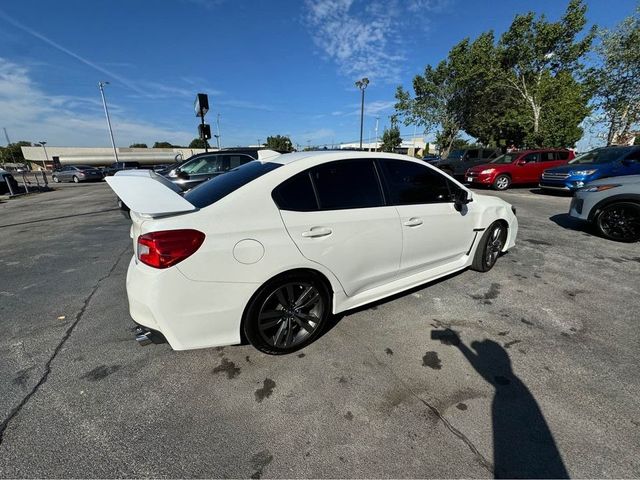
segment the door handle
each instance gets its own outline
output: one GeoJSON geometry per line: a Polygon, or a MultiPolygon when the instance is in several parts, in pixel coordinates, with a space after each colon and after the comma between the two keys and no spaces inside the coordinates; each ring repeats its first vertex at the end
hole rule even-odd
{"type": "Polygon", "coordinates": [[[333,231],[329,228],[325,227],[314,227],[309,230],[302,233],[302,237],[309,238],[313,238],[322,237],[330,235],[333,231]]]}
{"type": "Polygon", "coordinates": [[[416,217],[412,217],[407,221],[403,223],[405,226],[412,227],[418,226],[423,224],[423,220],[420,218],[416,217]]]}

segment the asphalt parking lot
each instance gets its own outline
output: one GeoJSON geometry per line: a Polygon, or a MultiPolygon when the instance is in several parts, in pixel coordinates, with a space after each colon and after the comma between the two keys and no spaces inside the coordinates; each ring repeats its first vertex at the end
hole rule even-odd
{"type": "Polygon", "coordinates": [[[103,184],[56,186],[56,191],[0,203],[0,477],[484,477],[503,476],[640,477],[640,244],[618,244],[594,236],[566,217],[570,198],[541,195],[524,188],[499,194],[517,207],[520,229],[517,245],[488,274],[466,271],[336,319],[334,327],[304,351],[285,357],[265,356],[248,345],[174,353],[166,344],[140,347],[134,343],[125,292],[125,274],[131,251],[128,222],[115,210],[112,192],[103,184]],[[532,432],[547,442],[532,442],[532,432]]]}

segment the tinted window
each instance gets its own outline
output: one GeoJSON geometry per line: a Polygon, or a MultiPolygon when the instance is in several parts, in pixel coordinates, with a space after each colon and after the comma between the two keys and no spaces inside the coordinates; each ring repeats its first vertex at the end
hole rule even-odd
{"type": "Polygon", "coordinates": [[[626,160],[640,160],[640,149],[634,149],[630,154],[625,157],[626,160]]]}
{"type": "Polygon", "coordinates": [[[224,165],[224,158],[221,156],[203,156],[187,163],[181,167],[181,171],[182,171],[188,174],[204,174],[221,172],[225,170],[224,165]]]}
{"type": "Polygon", "coordinates": [[[320,208],[324,210],[331,210],[351,208],[361,208],[382,206],[384,202],[374,165],[373,160],[343,160],[321,165],[310,170],[311,175],[318,197],[320,208]]]}
{"type": "Polygon", "coordinates": [[[560,153],[558,152],[542,152],[541,155],[541,161],[545,162],[548,161],[555,161],[557,158],[557,153],[560,153]]]}
{"type": "Polygon", "coordinates": [[[405,161],[382,159],[380,163],[390,192],[391,202],[396,205],[421,204],[447,202],[451,201],[449,182],[444,176],[429,168],[416,163],[405,161]]]}
{"type": "Polygon", "coordinates": [[[595,164],[610,163],[619,160],[632,151],[632,149],[627,147],[610,147],[606,148],[603,148],[590,151],[575,158],[568,163],[572,164],[595,164]]]}
{"type": "Polygon", "coordinates": [[[491,159],[496,157],[497,153],[495,150],[484,150],[483,153],[483,158],[491,159]]]}
{"type": "Polygon", "coordinates": [[[250,161],[254,160],[253,158],[248,156],[242,155],[232,155],[225,158],[229,159],[228,160],[228,165],[225,167],[228,169],[232,169],[244,164],[250,161]]]}
{"type": "Polygon", "coordinates": [[[540,154],[538,153],[531,153],[522,158],[525,163],[527,163],[538,162],[540,158],[540,154]]]}
{"type": "Polygon", "coordinates": [[[565,160],[569,158],[569,152],[567,151],[559,151],[561,152],[556,152],[557,159],[560,160],[565,160]]]}
{"type": "Polygon", "coordinates": [[[471,149],[473,150],[468,150],[467,154],[467,158],[470,159],[475,159],[479,158],[479,153],[480,151],[476,149],[471,149]]]}
{"type": "Polygon", "coordinates": [[[273,195],[274,200],[280,209],[284,210],[301,211],[310,211],[317,210],[318,206],[316,198],[308,171],[305,171],[284,182],[274,190],[273,195]]]}
{"type": "Polygon", "coordinates": [[[213,178],[197,186],[184,194],[184,198],[198,208],[203,208],[212,204],[259,177],[281,166],[281,164],[275,163],[250,162],[226,173],[213,178]]]}

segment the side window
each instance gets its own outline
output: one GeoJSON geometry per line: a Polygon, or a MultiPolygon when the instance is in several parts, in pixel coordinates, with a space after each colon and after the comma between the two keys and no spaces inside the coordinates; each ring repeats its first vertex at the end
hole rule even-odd
{"type": "Polygon", "coordinates": [[[228,169],[232,169],[244,164],[254,159],[244,155],[233,155],[228,157],[229,158],[229,162],[228,169]]]}
{"type": "Polygon", "coordinates": [[[640,149],[636,149],[631,152],[624,158],[627,160],[633,160],[640,161],[640,149]]]}
{"type": "Polygon", "coordinates": [[[206,174],[220,172],[224,171],[224,158],[221,156],[210,156],[199,158],[195,161],[184,166],[181,170],[188,174],[206,174]]]}
{"type": "Polygon", "coordinates": [[[557,159],[560,160],[564,160],[568,159],[569,155],[569,151],[558,151],[560,152],[556,152],[557,159]]]}
{"type": "Polygon", "coordinates": [[[308,170],[287,180],[281,184],[273,191],[272,196],[277,205],[281,210],[302,211],[313,211],[318,209],[317,202],[311,181],[308,170]]]}
{"type": "Polygon", "coordinates": [[[391,202],[395,205],[423,204],[449,202],[452,197],[449,182],[444,176],[426,166],[407,161],[384,159],[380,161],[390,192],[391,202]]]}
{"type": "Polygon", "coordinates": [[[494,150],[484,150],[483,153],[484,153],[483,158],[487,159],[491,159],[496,158],[497,154],[498,153],[494,150]]]}
{"type": "Polygon", "coordinates": [[[467,158],[470,160],[474,160],[479,158],[480,150],[476,149],[472,149],[467,151],[467,158]]]}
{"type": "Polygon", "coordinates": [[[542,162],[554,161],[556,158],[558,152],[542,152],[541,156],[542,162]]]}
{"type": "Polygon", "coordinates": [[[374,165],[373,160],[342,160],[328,163],[318,166],[310,170],[311,177],[317,193],[320,209],[325,210],[332,210],[354,208],[362,208],[383,206],[384,202],[374,165]]]}
{"type": "Polygon", "coordinates": [[[523,158],[523,160],[525,163],[529,163],[538,162],[540,159],[540,154],[538,153],[530,153],[523,158]]]}

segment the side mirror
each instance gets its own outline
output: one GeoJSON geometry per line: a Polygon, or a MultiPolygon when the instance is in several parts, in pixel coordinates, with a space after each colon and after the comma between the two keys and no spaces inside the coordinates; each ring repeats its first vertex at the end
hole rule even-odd
{"type": "Polygon", "coordinates": [[[454,198],[454,206],[457,211],[461,211],[464,205],[466,205],[472,201],[472,199],[468,191],[463,189],[460,189],[455,193],[454,198]]]}
{"type": "Polygon", "coordinates": [[[518,159],[520,160],[517,160],[515,164],[517,165],[515,166],[522,166],[526,164],[526,162],[522,159],[518,159]]]}
{"type": "Polygon", "coordinates": [[[181,170],[176,170],[176,176],[181,179],[186,180],[187,180],[191,177],[188,176],[190,175],[185,172],[181,170]]]}

